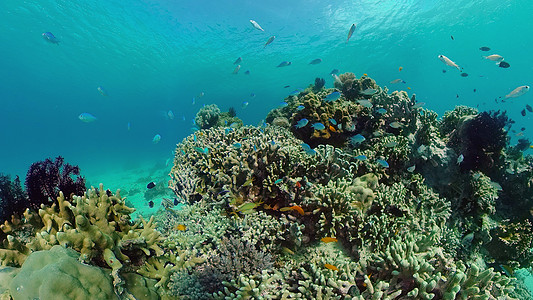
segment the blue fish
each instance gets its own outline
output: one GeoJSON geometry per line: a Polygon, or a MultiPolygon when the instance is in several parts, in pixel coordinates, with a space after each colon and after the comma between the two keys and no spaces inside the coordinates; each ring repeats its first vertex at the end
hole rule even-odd
{"type": "Polygon", "coordinates": [[[298,129],[305,127],[308,123],[308,119],[304,118],[300,120],[299,120],[296,125],[293,125],[298,129]]]}
{"type": "Polygon", "coordinates": [[[274,184],[278,184],[282,182],[284,180],[281,179],[279,179],[275,181],[274,184]]]}
{"type": "Polygon", "coordinates": [[[280,105],[280,107],[284,107],[288,106],[288,103],[286,102],[281,102],[280,105]]]}
{"type": "Polygon", "coordinates": [[[365,155],[359,155],[354,158],[361,161],[363,161],[367,160],[367,156],[365,155]]]}
{"type": "Polygon", "coordinates": [[[304,109],[306,107],[302,105],[300,105],[295,109],[298,111],[300,111],[304,109]]]}
{"type": "Polygon", "coordinates": [[[356,135],[351,137],[350,139],[350,143],[354,145],[356,145],[365,141],[366,139],[363,135],[359,134],[356,135]]]}
{"type": "Polygon", "coordinates": [[[334,101],[340,98],[341,94],[340,92],[336,91],[334,92],[333,92],[327,95],[324,100],[330,102],[330,101],[334,101]]]}
{"type": "Polygon", "coordinates": [[[250,71],[248,70],[244,72],[245,75],[249,75],[250,73],[250,71]]]}
{"type": "Polygon", "coordinates": [[[98,119],[95,116],[89,113],[81,113],[77,118],[83,122],[88,123],[96,121],[98,119]]]}
{"type": "Polygon", "coordinates": [[[242,144],[240,143],[235,143],[231,146],[236,149],[240,149],[242,146],[242,144]]]}
{"type": "Polygon", "coordinates": [[[311,147],[307,144],[306,143],[302,143],[301,146],[305,153],[309,154],[310,155],[314,155],[318,153],[313,149],[311,149],[311,147]]]}
{"type": "Polygon", "coordinates": [[[387,161],[381,159],[377,159],[376,162],[384,168],[389,168],[389,165],[387,161]]]}
{"type": "Polygon", "coordinates": [[[339,70],[337,69],[333,69],[330,73],[331,75],[339,73],[339,70]]]}
{"type": "Polygon", "coordinates": [[[323,61],[319,58],[312,60],[309,64],[315,65],[320,63],[323,61]]]}
{"type": "Polygon", "coordinates": [[[331,118],[328,120],[332,125],[337,125],[337,123],[335,119],[331,118]]]}
{"type": "Polygon", "coordinates": [[[242,103],[242,109],[245,109],[249,104],[249,102],[245,101],[243,102],[242,103]]]}
{"type": "Polygon", "coordinates": [[[388,112],[387,111],[385,108],[380,108],[375,111],[380,114],[384,114],[388,112]]]}
{"type": "Polygon", "coordinates": [[[59,40],[50,32],[46,32],[42,33],[43,38],[49,42],[57,45],[59,44],[59,40]]]}
{"type": "Polygon", "coordinates": [[[315,129],[316,130],[324,130],[325,128],[325,127],[322,123],[316,122],[318,123],[314,123],[311,127],[315,129]]]}
{"type": "Polygon", "coordinates": [[[209,151],[208,147],[203,148],[199,147],[194,147],[194,150],[198,152],[199,153],[204,154],[208,154],[209,152],[209,151]]]}
{"type": "Polygon", "coordinates": [[[196,142],[197,141],[197,137],[196,134],[193,134],[193,141],[196,142]]]}
{"type": "Polygon", "coordinates": [[[280,63],[277,67],[283,67],[291,65],[291,62],[287,61],[284,61],[280,63]]]}

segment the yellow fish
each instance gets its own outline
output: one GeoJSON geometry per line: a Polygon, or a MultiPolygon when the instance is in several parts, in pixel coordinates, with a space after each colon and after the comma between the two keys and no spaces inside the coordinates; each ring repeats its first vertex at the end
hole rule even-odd
{"type": "Polygon", "coordinates": [[[339,241],[335,238],[333,237],[325,237],[320,240],[325,243],[335,242],[339,241]]]}
{"type": "Polygon", "coordinates": [[[184,231],[186,230],[186,226],[182,224],[179,224],[174,227],[175,230],[184,231]]]}
{"type": "Polygon", "coordinates": [[[279,210],[283,212],[286,211],[293,210],[297,211],[300,215],[304,215],[304,210],[299,206],[295,205],[295,206],[288,207],[284,207],[279,210]]]}
{"type": "Polygon", "coordinates": [[[331,270],[338,271],[338,268],[336,266],[329,264],[325,263],[327,264],[324,264],[324,267],[331,270]]]}

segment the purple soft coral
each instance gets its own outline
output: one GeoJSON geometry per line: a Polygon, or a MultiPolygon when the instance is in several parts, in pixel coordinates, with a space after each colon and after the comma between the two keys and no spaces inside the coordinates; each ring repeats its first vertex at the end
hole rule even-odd
{"type": "Polygon", "coordinates": [[[48,204],[56,199],[59,195],[59,191],[62,191],[67,198],[70,194],[83,195],[85,191],[85,178],[80,175],[80,171],[78,166],[73,166],[64,162],[64,158],[59,156],[53,161],[49,158],[43,161],[36,162],[31,165],[27,173],[25,184],[26,189],[30,202],[30,208],[38,209],[41,204],[48,204]]]}

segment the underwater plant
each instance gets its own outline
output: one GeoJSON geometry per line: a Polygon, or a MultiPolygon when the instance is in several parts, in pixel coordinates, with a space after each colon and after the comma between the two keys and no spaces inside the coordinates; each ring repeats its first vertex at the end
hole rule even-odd
{"type": "Polygon", "coordinates": [[[49,158],[43,161],[39,161],[32,164],[29,169],[26,176],[25,185],[29,200],[28,208],[39,209],[41,204],[49,204],[54,201],[59,195],[60,190],[68,197],[72,195],[81,196],[85,193],[85,178],[81,176],[79,167],[65,163],[63,157],[59,156],[53,161],[49,158]]]}
{"type": "Polygon", "coordinates": [[[0,224],[7,220],[13,215],[19,215],[23,213],[26,208],[27,202],[27,197],[26,193],[22,189],[20,180],[18,175],[12,182],[9,175],[5,175],[0,173],[0,224]]]}

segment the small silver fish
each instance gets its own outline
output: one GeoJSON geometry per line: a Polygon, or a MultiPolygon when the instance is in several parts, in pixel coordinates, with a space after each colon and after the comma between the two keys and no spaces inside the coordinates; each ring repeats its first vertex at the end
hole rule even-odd
{"type": "Polygon", "coordinates": [[[264,32],[265,31],[256,21],[249,19],[251,20],[249,20],[253,27],[256,29],[264,32]]]}
{"type": "Polygon", "coordinates": [[[425,104],[425,102],[419,102],[415,104],[411,107],[414,109],[420,108],[424,106],[425,104]]]}
{"type": "Polygon", "coordinates": [[[370,101],[365,99],[360,99],[362,100],[356,100],[358,103],[359,104],[366,108],[372,108],[373,106],[373,105],[370,101]]]}
{"type": "Polygon", "coordinates": [[[353,34],[356,28],[356,24],[354,24],[356,23],[352,24],[349,30],[346,42],[344,43],[348,43],[349,40],[353,34]]]}
{"type": "Polygon", "coordinates": [[[526,85],[522,86],[520,86],[516,88],[504,97],[507,98],[515,98],[523,95],[529,91],[530,87],[526,85]]]}
{"type": "Polygon", "coordinates": [[[239,71],[241,67],[241,65],[237,65],[235,69],[233,70],[232,74],[238,74],[239,71]]]}
{"type": "Polygon", "coordinates": [[[389,82],[392,84],[396,84],[402,82],[400,83],[404,83],[406,82],[401,79],[396,79],[389,82]]]}
{"type": "Polygon", "coordinates": [[[391,123],[390,122],[389,126],[395,129],[402,127],[403,125],[402,123],[395,121],[391,123]]]}
{"type": "Polygon", "coordinates": [[[266,46],[270,44],[274,41],[275,37],[276,36],[271,36],[264,45],[264,48],[266,48],[266,46]]]}
{"type": "Polygon", "coordinates": [[[482,57],[488,60],[490,60],[498,63],[504,60],[504,59],[501,55],[495,54],[491,54],[493,55],[484,56],[482,57]]]}
{"type": "Polygon", "coordinates": [[[284,61],[280,63],[277,67],[283,67],[291,65],[291,62],[287,61],[284,61]]]}
{"type": "Polygon", "coordinates": [[[461,70],[461,68],[454,62],[447,57],[443,55],[438,55],[438,58],[445,64],[452,67],[457,68],[460,72],[461,70]]]}

